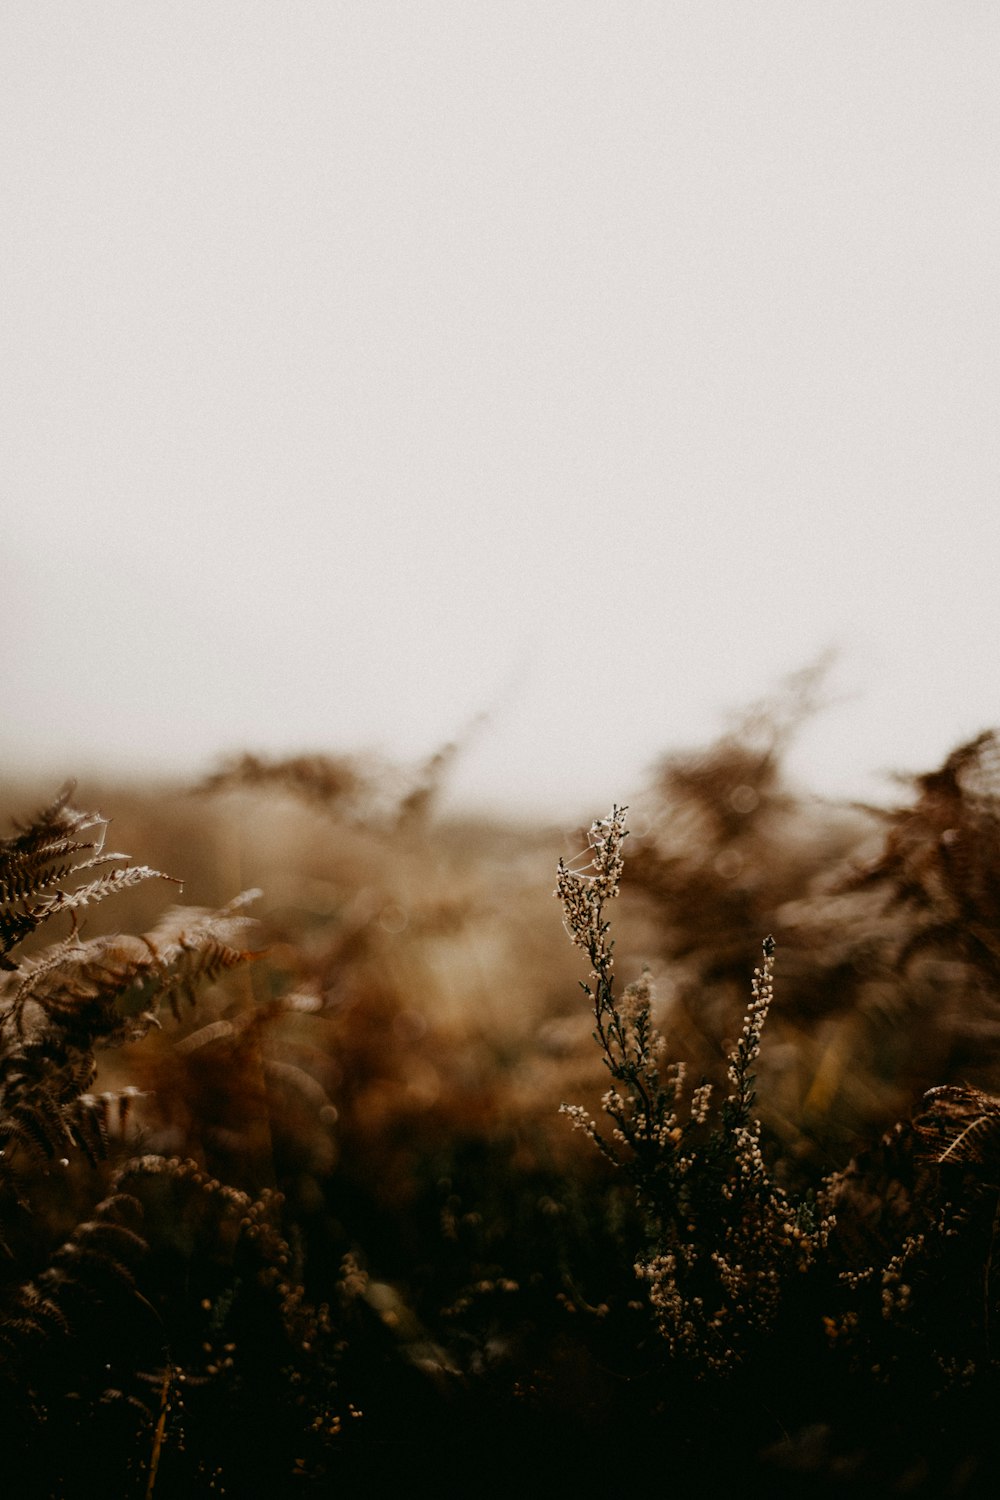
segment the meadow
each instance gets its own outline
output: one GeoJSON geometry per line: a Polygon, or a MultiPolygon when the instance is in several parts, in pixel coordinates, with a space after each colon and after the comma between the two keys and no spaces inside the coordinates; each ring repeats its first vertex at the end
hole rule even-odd
{"type": "Polygon", "coordinates": [[[666,756],[641,795],[574,828],[442,813],[451,750],[414,769],[322,754],[277,762],[250,754],[215,768],[197,785],[4,786],[11,833],[0,846],[0,1323],[4,1470],[24,1496],[387,1495],[431,1488],[444,1495],[599,1493],[655,1470],[664,1492],[968,1496],[991,1493],[996,1455],[1000,1088],[1000,741],[988,732],[900,787],[893,808],[829,805],[787,785],[782,756],[810,704],[800,682],[701,751],[666,756]]]}

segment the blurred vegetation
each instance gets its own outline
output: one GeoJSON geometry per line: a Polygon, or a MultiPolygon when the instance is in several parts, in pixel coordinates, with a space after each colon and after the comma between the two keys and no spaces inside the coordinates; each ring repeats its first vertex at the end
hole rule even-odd
{"type": "MultiPolygon", "coordinates": [[[[3,846],[0,1006],[0,1331],[4,1352],[0,1430],[19,1496],[387,1494],[432,1483],[443,1494],[595,1492],[653,1454],[671,1477],[782,1494],[985,1494],[996,1465],[995,1239],[1000,1218],[1000,741],[987,733],[901,787],[898,807],[830,806],[788,786],[782,755],[820,690],[807,672],[705,750],[666,758],[633,804],[613,928],[618,989],[603,946],[582,965],[552,899],[557,855],[567,855],[562,895],[590,891],[605,832],[442,816],[437,805],[454,747],[413,771],[346,757],[238,758],[193,787],[86,785],[85,803],[113,816],[110,830],[42,787],[8,785],[9,813],[22,823],[3,846]],[[774,998],[745,1022],[763,937],[774,934],[774,998]],[[559,1113],[564,1102],[601,1127],[610,1107],[620,1146],[603,1155],[559,1113]],[[726,1327],[703,1309],[725,1302],[726,1327]],[[141,867],[103,849],[137,851],[141,867]]],[[[771,991],[770,955],[752,993],[771,991]]]]}

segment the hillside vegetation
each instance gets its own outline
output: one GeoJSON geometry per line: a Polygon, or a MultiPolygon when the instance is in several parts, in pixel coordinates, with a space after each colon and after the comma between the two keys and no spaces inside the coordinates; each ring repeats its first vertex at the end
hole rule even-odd
{"type": "Polygon", "coordinates": [[[1000,1201],[1000,739],[988,732],[903,786],[895,809],[830,806],[792,791],[781,756],[807,704],[796,693],[752,713],[708,750],[666,758],[644,796],[578,830],[443,816],[437,809],[449,753],[414,771],[323,755],[276,763],[248,754],[192,786],[66,788],[33,815],[30,787],[7,810],[19,821],[0,846],[0,1419],[6,1468],[23,1496],[382,1495],[432,1484],[440,1494],[595,1493],[654,1461],[671,1483],[779,1494],[980,1495],[994,1490],[1000,1287],[994,1265],[1000,1201]]]}

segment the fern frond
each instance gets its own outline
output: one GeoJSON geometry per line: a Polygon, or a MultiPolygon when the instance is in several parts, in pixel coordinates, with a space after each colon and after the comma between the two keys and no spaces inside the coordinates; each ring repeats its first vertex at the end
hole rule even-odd
{"type": "Polygon", "coordinates": [[[139,1006],[125,1004],[126,997],[158,974],[158,962],[142,938],[115,935],[86,940],[67,940],[23,967],[16,987],[7,983],[12,1012],[17,1015],[22,1032],[24,1011],[30,1001],[51,1021],[65,1026],[85,1017],[97,1036],[106,1028],[112,1029],[139,1006]]]}
{"type": "Polygon", "coordinates": [[[101,1218],[102,1222],[111,1223],[119,1223],[126,1217],[138,1222],[143,1216],[143,1206],[140,1200],[132,1194],[121,1190],[117,1186],[113,1186],[112,1191],[94,1207],[93,1213],[101,1218]]]}
{"type": "Polygon", "coordinates": [[[936,1165],[962,1165],[990,1173],[1000,1169],[1000,1098],[967,1086],[943,1086],[930,1090],[924,1097],[924,1110],[914,1123],[924,1159],[936,1165]]]}
{"type": "Polygon", "coordinates": [[[0,841],[0,858],[8,852],[29,853],[38,849],[47,839],[70,836],[98,825],[106,825],[107,821],[99,814],[70,808],[69,800],[76,788],[76,780],[68,780],[50,804],[25,823],[14,819],[14,826],[18,831],[14,838],[0,841]]]}
{"type": "MultiPolygon", "coordinates": [[[[115,868],[99,878],[72,891],[59,890],[45,897],[25,915],[34,918],[36,926],[63,911],[75,910],[97,902],[148,879],[173,879],[163,872],[144,866],[129,866],[122,868],[115,868]]],[[[91,867],[91,862],[87,862],[81,869],[91,867]]]]}
{"type": "Polygon", "coordinates": [[[117,866],[127,855],[103,852],[107,820],[97,813],[81,811],[68,806],[74,784],[68,783],[53,802],[23,826],[13,838],[0,840],[0,968],[9,971],[18,967],[8,954],[44,924],[65,911],[72,913],[149,878],[171,878],[146,866],[117,866]],[[110,864],[116,867],[95,878],[72,885],[88,872],[110,864]],[[95,829],[100,831],[91,839],[79,837],[95,829]],[[86,860],[73,858],[88,853],[86,860]]]}
{"type": "Polygon", "coordinates": [[[77,1225],[70,1236],[54,1253],[47,1268],[37,1279],[43,1295],[60,1305],[67,1292],[81,1294],[88,1301],[102,1301],[115,1288],[135,1294],[135,1275],[129,1262],[145,1254],[148,1245],[142,1237],[109,1215],[106,1204],[114,1205],[114,1196],[94,1210],[94,1217],[77,1225]]]}
{"type": "MultiPolygon", "coordinates": [[[[76,868],[71,861],[53,865],[48,870],[40,869],[36,861],[17,858],[4,861],[0,870],[0,901],[6,903],[29,900],[32,896],[68,878],[76,868]]],[[[82,851],[89,846],[65,841],[54,847],[53,858],[59,853],[71,854],[82,851]]]]}
{"type": "Polygon", "coordinates": [[[63,1310],[48,1296],[32,1283],[28,1283],[19,1289],[18,1304],[24,1317],[28,1317],[37,1330],[48,1333],[55,1331],[62,1333],[69,1333],[69,1322],[63,1310]]]}
{"type": "Polygon", "coordinates": [[[102,1245],[121,1253],[141,1255],[146,1251],[146,1242],[140,1235],[126,1226],[111,1219],[99,1217],[80,1223],[74,1231],[74,1241],[83,1248],[100,1253],[102,1245]]]}
{"type": "Polygon", "coordinates": [[[145,936],[104,936],[82,941],[76,932],[17,966],[5,956],[21,941],[62,911],[71,913],[151,878],[170,878],[148,866],[116,866],[88,879],[82,877],[127,855],[103,853],[103,834],[85,843],[74,835],[106,820],[68,807],[69,787],[14,838],[0,842],[0,963],[7,971],[0,978],[0,1138],[48,1160],[80,1148],[93,1165],[108,1152],[113,1109],[117,1109],[117,1130],[122,1133],[137,1089],[97,1099],[87,1094],[96,1071],[95,1048],[137,1038],[156,1023],[156,1008],[166,1004],[177,1017],[184,997],[194,1004],[198,987],[258,955],[246,940],[253,923],[243,912],[259,892],[247,891],[219,911],[180,908],[170,912],[145,936]]]}
{"type": "Polygon", "coordinates": [[[182,998],[194,1005],[199,986],[214,982],[225,971],[260,957],[262,952],[245,941],[256,925],[242,911],[260,892],[248,890],[219,911],[180,907],[168,912],[154,930],[140,937],[115,935],[86,940],[68,939],[25,964],[16,976],[0,979],[0,1027],[6,1025],[22,1038],[36,1039],[41,1028],[88,1052],[96,1042],[107,1044],[140,1036],[154,1024],[157,1007],[165,1005],[178,1017],[182,998]]]}
{"type": "Polygon", "coordinates": [[[1000,735],[988,731],[952,752],[938,770],[911,779],[917,794],[912,805],[881,812],[882,821],[889,824],[884,846],[877,859],[853,873],[839,888],[848,891],[885,887],[887,909],[910,911],[912,926],[895,960],[901,967],[926,950],[953,951],[994,983],[1000,971],[1000,781],[1000,735]]]}
{"type": "Polygon", "coordinates": [[[33,1097],[22,1099],[5,1109],[0,1121],[0,1140],[9,1143],[16,1143],[36,1151],[43,1156],[50,1159],[63,1155],[75,1143],[57,1102],[43,1092],[36,1092],[33,1097]]]}
{"type": "Polygon", "coordinates": [[[243,940],[254,930],[253,920],[243,915],[245,908],[260,896],[260,890],[252,889],[240,894],[218,911],[190,908],[176,908],[166,914],[156,928],[143,938],[163,977],[157,997],[160,1002],[168,1004],[175,1018],[179,1018],[181,999],[194,1004],[198,985],[214,982],[223,972],[261,957],[263,950],[247,946],[243,940]]]}

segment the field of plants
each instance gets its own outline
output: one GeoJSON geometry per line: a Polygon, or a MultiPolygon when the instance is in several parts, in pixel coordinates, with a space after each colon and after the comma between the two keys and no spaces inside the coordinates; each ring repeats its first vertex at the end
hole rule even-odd
{"type": "Polygon", "coordinates": [[[794,692],[754,712],[708,749],[665,759],[642,794],[577,829],[442,814],[450,751],[413,770],[331,755],[276,762],[246,754],[191,786],[5,786],[6,836],[0,846],[0,1436],[12,1495],[121,1497],[598,1494],[656,1473],[658,1493],[971,1496],[995,1492],[1000,1347],[1000,740],[987,733],[899,787],[894,808],[828,805],[788,787],[782,754],[808,704],[794,692]]]}

